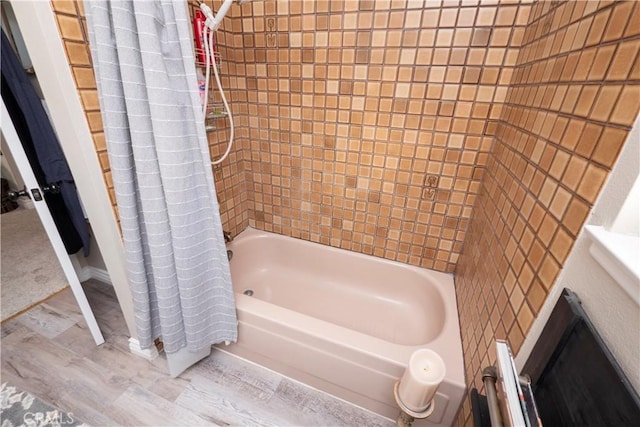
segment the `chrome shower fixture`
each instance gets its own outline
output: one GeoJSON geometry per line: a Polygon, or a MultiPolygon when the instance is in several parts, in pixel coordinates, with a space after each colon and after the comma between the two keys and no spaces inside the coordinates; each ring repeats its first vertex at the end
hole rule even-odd
{"type": "Polygon", "coordinates": [[[214,15],[210,7],[205,4],[204,2],[200,2],[199,6],[201,10],[204,14],[206,18],[205,24],[210,30],[215,31],[218,29],[229,10],[235,1],[239,6],[252,0],[225,0],[221,6],[216,14],[214,15]]]}

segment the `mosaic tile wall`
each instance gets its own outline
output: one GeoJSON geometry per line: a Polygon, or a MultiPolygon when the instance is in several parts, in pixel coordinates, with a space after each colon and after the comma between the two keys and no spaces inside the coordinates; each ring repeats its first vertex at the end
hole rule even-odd
{"type": "Polygon", "coordinates": [[[245,176],[249,200],[249,223],[257,228],[448,272],[455,269],[494,137],[488,135],[500,116],[531,6],[511,2],[441,2],[405,1],[266,1],[233,8],[233,47],[221,52],[230,61],[234,102],[246,102],[247,138],[243,138],[245,176]]]}
{"type": "MultiPolygon", "coordinates": [[[[491,153],[463,252],[456,273],[456,282],[468,386],[481,388],[481,369],[495,362],[494,338],[507,338],[514,351],[518,351],[570,251],[638,113],[640,106],[640,2],[564,2],[539,2],[534,5],[501,118],[495,133],[495,145],[491,153]]],[[[465,403],[458,425],[471,425],[469,401],[465,403]]]]}
{"type": "MultiPolygon", "coordinates": [[[[491,132],[500,116],[531,4],[503,3],[395,1],[280,1],[266,0],[233,7],[217,35],[222,80],[230,98],[236,124],[235,144],[228,159],[214,169],[224,226],[237,235],[246,225],[447,272],[455,269],[492,142],[491,132]]],[[[68,52],[108,185],[112,188],[88,46],[81,2],[53,1],[58,21],[68,52]]],[[[220,119],[207,122],[221,130],[209,132],[213,159],[225,150],[229,123],[220,119]]],[[[209,3],[217,11],[219,1],[209,3]]]]}

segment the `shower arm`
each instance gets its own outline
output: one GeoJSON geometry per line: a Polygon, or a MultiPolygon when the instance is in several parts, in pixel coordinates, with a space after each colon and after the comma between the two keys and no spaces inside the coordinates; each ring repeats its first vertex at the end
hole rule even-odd
{"type": "Polygon", "coordinates": [[[228,12],[234,0],[225,0],[215,16],[209,6],[207,6],[204,2],[200,3],[200,9],[204,14],[206,18],[205,24],[210,30],[215,31],[219,28],[224,18],[228,12]]]}

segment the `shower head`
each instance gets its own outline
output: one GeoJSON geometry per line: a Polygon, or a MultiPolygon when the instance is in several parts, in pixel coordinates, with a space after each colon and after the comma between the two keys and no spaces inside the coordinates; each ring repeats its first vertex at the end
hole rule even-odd
{"type": "Polygon", "coordinates": [[[200,9],[204,14],[206,18],[205,25],[210,29],[214,31],[218,29],[231,6],[234,1],[240,5],[246,3],[251,0],[224,0],[223,3],[216,14],[214,15],[211,9],[203,2],[200,3],[200,9]]]}

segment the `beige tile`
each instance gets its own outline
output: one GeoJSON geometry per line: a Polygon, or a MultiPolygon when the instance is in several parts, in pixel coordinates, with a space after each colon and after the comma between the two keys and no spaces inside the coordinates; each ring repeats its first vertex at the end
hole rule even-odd
{"type": "Polygon", "coordinates": [[[76,17],[59,14],[56,17],[61,36],[66,40],[79,41],[84,41],[83,33],[81,24],[78,18],[76,17]]]}
{"type": "Polygon", "coordinates": [[[606,178],[607,174],[606,170],[594,165],[589,165],[586,170],[581,182],[576,193],[582,197],[590,203],[594,202],[606,178]]]}
{"type": "Polygon", "coordinates": [[[618,124],[629,126],[633,125],[640,108],[640,85],[633,85],[629,84],[624,87],[617,101],[617,104],[610,118],[611,122],[618,124]]]}
{"type": "Polygon", "coordinates": [[[76,15],[77,13],[75,2],[71,0],[51,0],[52,9],[56,12],[63,13],[65,14],[76,15]]]}
{"type": "Polygon", "coordinates": [[[640,8],[637,3],[636,3],[631,14],[630,15],[628,24],[625,32],[623,37],[630,37],[636,35],[640,33],[640,26],[636,24],[640,21],[640,8]]]}
{"type": "Polygon", "coordinates": [[[636,58],[637,58],[640,47],[640,41],[636,40],[621,43],[616,50],[615,56],[612,61],[607,75],[607,80],[623,80],[627,79],[636,58]]]}
{"type": "Polygon", "coordinates": [[[84,43],[80,43],[67,41],[63,44],[65,44],[65,48],[70,65],[91,66],[91,61],[88,50],[88,46],[84,43]]]}
{"type": "Polygon", "coordinates": [[[596,147],[591,159],[608,168],[612,168],[619,154],[623,144],[627,136],[628,132],[625,130],[609,127],[604,129],[599,143],[596,147]]]}
{"type": "Polygon", "coordinates": [[[98,112],[100,108],[97,90],[93,90],[87,89],[89,90],[80,90],[80,97],[82,101],[83,108],[87,111],[91,111],[98,110],[98,112]]]}
{"type": "Polygon", "coordinates": [[[622,86],[615,85],[607,86],[602,86],[596,100],[589,118],[603,122],[607,122],[618,100],[620,94],[622,90],[622,86]]]}
{"type": "Polygon", "coordinates": [[[591,46],[597,44],[601,41],[602,38],[611,13],[610,9],[606,10],[596,14],[587,38],[586,45],[591,46]]]}
{"type": "MultiPolygon", "coordinates": [[[[602,41],[606,42],[618,39],[623,35],[631,14],[632,10],[634,6],[634,2],[617,2],[614,7],[606,29],[602,41]]],[[[637,25],[637,23],[632,23],[632,25],[637,25]]]]}
{"type": "Polygon", "coordinates": [[[591,68],[589,75],[589,80],[594,81],[603,80],[609,67],[615,51],[616,47],[615,45],[609,45],[598,48],[597,53],[593,61],[593,65],[591,68]]]}
{"type": "Polygon", "coordinates": [[[96,89],[96,84],[95,79],[92,68],[87,68],[73,67],[72,72],[75,78],[76,84],[79,89],[96,89]]]}

